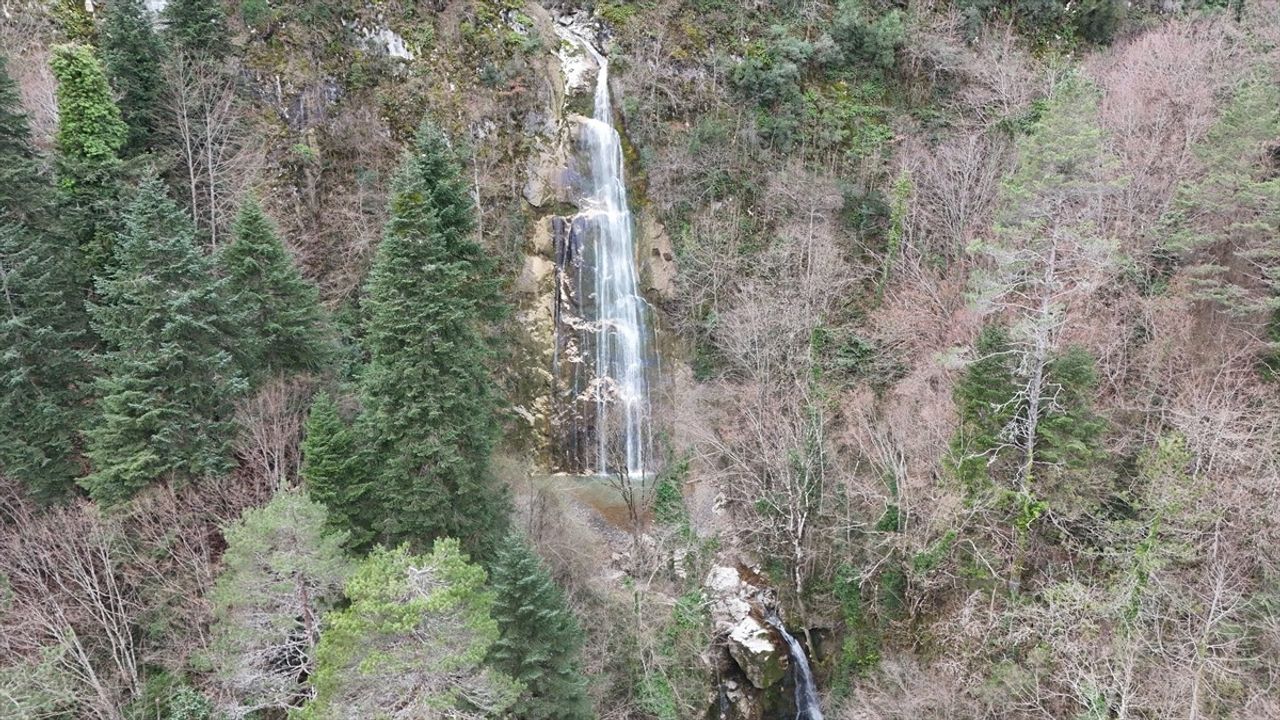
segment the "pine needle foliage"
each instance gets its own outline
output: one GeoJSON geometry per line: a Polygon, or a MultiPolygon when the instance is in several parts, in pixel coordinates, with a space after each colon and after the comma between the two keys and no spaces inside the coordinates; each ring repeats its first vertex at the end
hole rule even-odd
{"type": "Polygon", "coordinates": [[[142,0],[114,0],[107,8],[101,34],[101,54],[112,84],[119,97],[118,103],[123,119],[128,126],[128,138],[123,150],[124,156],[132,156],[151,148],[160,122],[163,82],[162,62],[165,55],[165,47],[142,0]]]}
{"type": "Polygon", "coordinates": [[[54,47],[51,64],[56,81],[59,122],[55,137],[57,179],[59,194],[59,216],[67,232],[79,245],[86,259],[86,278],[94,274],[105,264],[111,253],[111,244],[118,229],[117,218],[119,208],[118,195],[122,173],[121,151],[128,137],[128,127],[123,120],[102,66],[89,47],[82,45],[63,45],[54,47]]]}
{"type": "Polygon", "coordinates": [[[122,502],[153,481],[190,481],[228,471],[230,464],[229,444],[234,436],[231,404],[246,386],[229,351],[233,316],[226,307],[223,283],[212,274],[212,264],[196,247],[190,221],[167,196],[159,179],[145,180],[125,217],[126,229],[118,241],[111,271],[96,284],[100,301],[91,307],[93,325],[107,348],[100,361],[105,374],[97,386],[101,397],[97,420],[88,432],[88,453],[95,470],[82,481],[93,497],[107,504],[122,502]]]}
{"type": "Polygon", "coordinates": [[[494,595],[485,588],[485,570],[469,562],[455,539],[439,539],[430,555],[411,555],[405,546],[392,550],[377,548],[359,565],[345,587],[350,606],[328,614],[318,650],[314,681],[315,698],[298,716],[303,720],[329,720],[384,717],[388,707],[396,707],[396,717],[445,718],[468,720],[503,717],[521,689],[510,678],[483,665],[485,657],[498,636],[498,626],[490,614],[494,595]]]}
{"type": "Polygon", "coordinates": [[[424,547],[442,535],[457,538],[476,557],[490,558],[495,539],[504,536],[509,500],[490,472],[489,457],[498,433],[498,396],[488,367],[493,357],[485,335],[485,326],[503,313],[494,264],[474,236],[474,206],[457,159],[443,132],[425,122],[393,183],[389,220],[367,284],[365,345],[370,361],[362,379],[362,427],[367,447],[379,463],[374,484],[384,519],[378,529],[383,542],[424,547]]]}
{"type": "Polygon", "coordinates": [[[315,288],[303,278],[275,228],[256,200],[251,198],[243,203],[233,226],[233,241],[221,250],[218,261],[225,280],[229,306],[238,314],[237,323],[240,330],[235,351],[245,375],[255,382],[280,374],[315,372],[323,368],[333,353],[326,319],[315,288]]]}
{"type": "Polygon", "coordinates": [[[302,449],[303,456],[301,473],[311,498],[328,508],[327,523],[332,531],[345,533],[351,548],[365,548],[373,540],[369,529],[373,524],[378,509],[372,500],[366,469],[368,461],[361,451],[356,435],[341,418],[337,404],[330,393],[322,391],[314,398],[307,420],[302,449]]]}
{"type": "Polygon", "coordinates": [[[41,169],[31,142],[27,120],[21,109],[17,90],[0,56],[0,293],[0,470],[24,482],[35,497],[46,502],[66,494],[81,471],[78,434],[85,420],[92,371],[85,352],[92,345],[82,287],[77,283],[78,250],[59,235],[50,213],[53,188],[41,169]]]}
{"type": "Polygon", "coordinates": [[[490,663],[524,685],[524,691],[513,710],[512,717],[522,720],[589,720],[593,715],[578,661],[584,633],[567,605],[563,593],[522,538],[512,537],[498,554],[492,568],[492,584],[496,597],[492,612],[502,634],[490,651],[490,663]]]}

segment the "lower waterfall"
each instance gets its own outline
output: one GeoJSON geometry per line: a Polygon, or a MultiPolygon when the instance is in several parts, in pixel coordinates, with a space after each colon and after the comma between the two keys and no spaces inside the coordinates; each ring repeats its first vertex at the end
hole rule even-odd
{"type": "Polygon", "coordinates": [[[795,685],[795,703],[796,711],[795,720],[824,720],[816,689],[816,686],[804,647],[794,637],[789,634],[781,621],[774,615],[770,614],[765,619],[781,636],[788,646],[788,652],[795,685]]]}

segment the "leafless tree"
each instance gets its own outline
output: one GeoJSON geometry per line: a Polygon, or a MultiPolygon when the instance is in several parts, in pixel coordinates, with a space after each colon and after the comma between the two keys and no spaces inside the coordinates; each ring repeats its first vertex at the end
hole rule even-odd
{"type": "Polygon", "coordinates": [[[253,394],[239,402],[236,415],[239,431],[235,446],[245,472],[272,492],[294,484],[300,460],[300,442],[304,419],[312,387],[310,379],[281,377],[269,380],[253,394]]]}
{"type": "Polygon", "coordinates": [[[0,532],[0,573],[7,579],[10,598],[0,610],[6,656],[19,657],[40,653],[46,647],[62,648],[57,657],[57,669],[71,678],[80,695],[80,710],[84,717],[106,720],[120,720],[123,707],[138,690],[142,660],[136,636],[136,624],[143,611],[132,588],[120,576],[114,551],[121,541],[118,523],[101,518],[95,508],[81,501],[40,513],[8,485],[0,509],[5,521],[0,532]]]}
{"type": "Polygon", "coordinates": [[[264,155],[255,137],[246,126],[234,71],[206,59],[180,52],[175,54],[165,66],[167,125],[174,134],[179,154],[179,162],[194,223],[208,233],[212,247],[218,248],[243,192],[255,182],[264,155]]]}

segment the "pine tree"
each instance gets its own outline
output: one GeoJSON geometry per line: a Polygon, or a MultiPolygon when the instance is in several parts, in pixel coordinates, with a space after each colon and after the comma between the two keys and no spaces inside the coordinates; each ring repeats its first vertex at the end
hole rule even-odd
{"type": "Polygon", "coordinates": [[[999,324],[988,324],[980,333],[975,349],[975,360],[967,366],[953,392],[960,416],[960,426],[952,447],[952,456],[957,474],[971,493],[985,487],[989,484],[988,468],[993,454],[1003,444],[1002,435],[1015,413],[1013,398],[1017,390],[1008,332],[999,324]]]}
{"type": "Polygon", "coordinates": [[[35,496],[47,502],[74,486],[74,479],[79,473],[78,432],[83,425],[91,371],[84,352],[90,344],[83,289],[77,285],[75,270],[79,261],[76,250],[55,233],[48,211],[52,188],[40,170],[30,139],[26,117],[21,111],[17,89],[0,55],[0,288],[3,292],[0,319],[0,470],[25,482],[35,496]]]}
{"type": "Polygon", "coordinates": [[[101,35],[101,54],[109,74],[112,85],[118,93],[120,110],[129,130],[124,152],[125,156],[132,156],[151,148],[158,125],[163,84],[161,65],[165,52],[163,43],[142,0],[113,0],[107,8],[101,35]]]}
{"type": "Polygon", "coordinates": [[[492,567],[492,586],[495,592],[493,615],[502,634],[490,651],[490,662],[497,668],[524,685],[524,691],[511,716],[523,720],[589,720],[593,715],[585,690],[586,683],[578,664],[583,635],[561,592],[537,558],[521,538],[513,537],[498,555],[492,567]]]}
{"type": "Polygon", "coordinates": [[[163,17],[170,42],[176,50],[211,59],[220,59],[230,51],[229,36],[223,3],[217,0],[169,0],[163,12],[163,17]]]}
{"type": "Polygon", "coordinates": [[[102,301],[91,308],[93,324],[108,349],[100,362],[108,375],[99,382],[100,415],[88,434],[88,453],[95,470],[82,482],[94,498],[109,503],[122,501],[149,483],[163,479],[185,481],[227,471],[232,428],[231,405],[244,386],[229,350],[230,324],[221,282],[211,274],[211,262],[196,249],[189,219],[167,198],[161,181],[151,177],[143,182],[125,217],[126,230],[118,240],[111,271],[96,284],[102,301]]]}
{"type": "Polygon", "coordinates": [[[304,679],[311,673],[320,630],[320,614],[340,598],[349,563],[342,551],[343,535],[328,534],[325,509],[302,493],[286,490],[275,495],[265,507],[248,510],[226,530],[227,550],[223,557],[223,567],[212,596],[214,618],[209,656],[215,682],[229,692],[225,694],[236,702],[235,716],[242,716],[247,711],[273,709],[287,711],[305,697],[304,679]]]}
{"type": "Polygon", "coordinates": [[[299,715],[299,720],[331,720],[382,717],[393,706],[398,717],[480,720],[502,717],[519,693],[519,686],[508,677],[484,665],[484,660],[499,631],[490,613],[494,595],[485,588],[485,570],[469,562],[455,539],[438,540],[429,556],[413,556],[403,546],[395,550],[377,549],[362,562],[345,587],[350,606],[328,614],[317,652],[316,671],[312,678],[315,697],[299,715]]]}
{"type": "Polygon", "coordinates": [[[301,473],[311,498],[327,507],[329,527],[335,531],[347,533],[352,548],[364,548],[372,539],[371,527],[377,511],[371,504],[366,472],[367,460],[362,455],[354,434],[339,416],[337,404],[329,393],[321,391],[315,398],[309,413],[302,448],[303,459],[301,473]]]}
{"type": "Polygon", "coordinates": [[[488,460],[498,429],[496,416],[497,398],[487,366],[491,358],[482,326],[502,313],[493,265],[473,236],[473,206],[457,162],[442,132],[425,123],[393,184],[389,219],[367,286],[366,346],[370,359],[363,380],[364,413],[361,420],[368,447],[381,464],[375,485],[384,516],[382,535],[387,542],[410,542],[422,547],[441,535],[459,538],[473,554],[485,558],[504,529],[508,507],[506,497],[489,471],[488,460]]]}
{"type": "Polygon", "coordinates": [[[238,322],[241,331],[236,344],[236,354],[245,375],[255,381],[277,374],[319,370],[331,356],[332,350],[327,333],[326,322],[315,288],[304,280],[271,223],[255,200],[250,199],[243,204],[233,226],[233,241],[219,253],[219,264],[226,281],[230,306],[239,315],[238,322]]]}
{"type": "Polygon", "coordinates": [[[109,256],[112,239],[119,227],[117,195],[122,165],[119,154],[126,141],[128,130],[112,97],[112,92],[101,66],[88,47],[80,45],[61,45],[53,49],[52,68],[58,83],[57,92],[59,123],[56,135],[56,170],[59,193],[59,216],[69,234],[79,245],[87,263],[85,281],[103,265],[109,256]]]}

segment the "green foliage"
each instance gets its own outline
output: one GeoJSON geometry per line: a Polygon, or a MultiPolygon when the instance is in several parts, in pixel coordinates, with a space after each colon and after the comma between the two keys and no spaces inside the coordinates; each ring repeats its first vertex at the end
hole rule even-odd
{"type": "Polygon", "coordinates": [[[134,700],[124,710],[125,720],[214,720],[221,717],[215,715],[211,701],[183,679],[168,672],[161,671],[148,675],[134,700]]]}
{"type": "Polygon", "coordinates": [[[74,478],[80,474],[77,434],[86,417],[86,396],[92,375],[84,352],[91,344],[83,289],[78,282],[79,257],[76,248],[59,236],[50,214],[52,187],[40,171],[16,88],[0,56],[0,292],[0,458],[0,466],[6,474],[22,481],[37,498],[48,502],[74,487],[74,478]]]}
{"type": "MultiPolygon", "coordinates": [[[[89,47],[81,45],[61,45],[54,48],[51,65],[58,84],[57,92],[59,123],[55,141],[62,162],[83,164],[86,170],[92,171],[115,167],[118,161],[118,153],[126,140],[128,129],[121,117],[119,109],[112,100],[112,92],[102,68],[89,47]]],[[[63,183],[74,181],[77,177],[63,178],[63,183]]]]}
{"type": "Polygon", "coordinates": [[[172,47],[176,50],[211,60],[222,58],[230,51],[229,33],[223,3],[206,0],[169,0],[163,12],[166,34],[172,47]]]}
{"type": "Polygon", "coordinates": [[[393,704],[404,716],[479,719],[499,716],[513,705],[522,688],[508,677],[482,664],[499,635],[499,624],[490,616],[494,594],[485,589],[485,570],[468,562],[455,539],[438,539],[430,556],[414,556],[403,546],[395,550],[377,548],[358,567],[345,587],[350,606],[328,613],[317,652],[316,670],[312,678],[315,697],[297,716],[302,720],[343,720],[354,717],[375,718],[393,704]]]}
{"type": "MultiPolygon", "coordinates": [[[[953,392],[960,416],[960,426],[952,447],[952,467],[972,497],[992,487],[992,482],[1007,478],[1016,471],[1009,465],[1024,460],[1013,455],[1012,428],[1025,414],[1025,399],[1017,394],[1023,383],[1007,331],[995,324],[984,327],[975,350],[976,359],[969,364],[953,392]]],[[[1049,359],[1044,380],[1048,396],[1052,398],[1036,426],[1034,463],[1047,474],[1044,480],[1063,498],[1081,488],[1060,482],[1073,472],[1088,472],[1102,457],[1099,443],[1107,423],[1092,411],[1092,398],[1096,379],[1092,357],[1081,348],[1071,347],[1049,359]]],[[[1027,526],[1044,510],[1039,500],[1028,496],[1013,501],[1021,524],[1027,526]]]]}
{"type": "Polygon", "coordinates": [[[613,26],[623,26],[636,15],[639,10],[637,3],[629,0],[599,0],[596,4],[596,13],[613,26]]]}
{"type": "Polygon", "coordinates": [[[51,64],[57,83],[59,122],[55,138],[57,179],[59,191],[59,215],[68,235],[77,242],[86,259],[86,276],[95,272],[110,258],[112,238],[118,229],[116,218],[119,209],[117,195],[121,178],[121,162],[119,156],[128,136],[128,129],[114,100],[102,67],[87,46],[77,45],[54,46],[51,64]]]}
{"type": "Polygon", "coordinates": [[[804,98],[805,136],[806,145],[815,153],[840,149],[851,159],[869,158],[881,153],[894,136],[893,130],[888,124],[888,112],[881,100],[884,92],[881,84],[869,82],[852,85],[843,81],[838,81],[827,86],[806,91],[804,98]]]}
{"type": "Polygon", "coordinates": [[[836,671],[833,675],[833,689],[838,695],[848,692],[855,677],[863,676],[878,666],[881,658],[881,630],[866,611],[861,588],[861,574],[854,568],[848,565],[842,565],[836,569],[831,595],[839,604],[843,625],[843,639],[836,671]]]}
{"type": "MultiPolygon", "coordinates": [[[[1197,156],[1206,167],[1205,174],[1178,187],[1173,208],[1160,231],[1165,240],[1160,250],[1186,267],[1198,299],[1208,301],[1232,316],[1273,320],[1280,317],[1280,251],[1273,240],[1280,231],[1280,179],[1276,172],[1275,138],[1280,137],[1280,92],[1269,79],[1253,78],[1243,84],[1202,143],[1196,148],[1197,156]]],[[[1174,267],[1157,268],[1171,273],[1174,267]]]]}
{"type": "Polygon", "coordinates": [[[893,70],[896,64],[897,53],[906,41],[906,31],[901,10],[893,9],[877,18],[871,18],[863,0],[841,0],[832,24],[831,38],[842,54],[841,62],[845,64],[857,64],[884,72],[893,70]]]}
{"type": "Polygon", "coordinates": [[[1015,415],[1016,409],[1013,399],[1016,390],[1013,359],[1007,332],[1001,325],[986,325],[980,334],[975,349],[975,360],[968,365],[953,391],[960,421],[956,437],[952,444],[952,460],[956,474],[971,494],[989,486],[988,468],[1002,442],[1002,434],[1015,415]]]}
{"type": "Polygon", "coordinates": [[[322,368],[332,356],[333,350],[324,314],[315,288],[304,280],[274,228],[256,200],[249,199],[242,206],[233,226],[233,241],[219,252],[218,261],[225,280],[229,306],[237,313],[238,335],[235,352],[245,375],[255,382],[280,374],[313,372],[322,368]]]}
{"type": "Polygon", "coordinates": [[[562,594],[538,559],[521,538],[511,537],[493,563],[492,585],[495,595],[493,614],[502,634],[490,649],[490,663],[525,687],[510,716],[522,720],[571,720],[592,718],[592,711],[585,692],[586,682],[578,665],[583,633],[562,594]]]}
{"type": "Polygon", "coordinates": [[[3,705],[6,717],[15,720],[73,720],[78,717],[76,697],[76,680],[63,669],[63,664],[71,659],[67,655],[73,650],[66,642],[41,648],[28,660],[10,662],[0,665],[0,688],[3,688],[3,705]]]}
{"type": "Polygon", "coordinates": [[[657,523],[667,526],[686,526],[688,522],[688,514],[684,504],[682,489],[688,475],[691,457],[684,455],[677,460],[664,465],[655,482],[653,509],[654,518],[657,523]]]}
{"type": "Polygon", "coordinates": [[[912,558],[912,571],[918,575],[924,575],[934,570],[940,565],[942,560],[950,551],[957,537],[956,531],[950,530],[912,558]]]}
{"type": "Polygon", "coordinates": [[[190,220],[169,200],[160,181],[151,177],[142,184],[125,217],[126,229],[117,242],[112,270],[98,281],[99,303],[91,307],[93,325],[107,348],[99,363],[107,375],[98,382],[100,397],[98,418],[88,432],[88,454],[95,470],[81,482],[94,498],[106,503],[118,503],[156,480],[186,481],[223,473],[230,467],[229,444],[233,436],[232,401],[245,387],[229,351],[232,316],[225,304],[222,283],[213,277],[211,262],[196,249],[190,220]]]}
{"type": "Polygon", "coordinates": [[[368,460],[362,453],[354,433],[342,420],[332,395],[322,391],[315,396],[307,421],[304,440],[301,445],[302,459],[301,473],[311,498],[328,508],[327,519],[331,530],[346,534],[350,547],[364,548],[373,540],[369,528],[373,525],[377,510],[371,497],[367,471],[368,460]]]}
{"type": "MultiPolygon", "coordinates": [[[[678,720],[694,716],[703,709],[702,703],[706,688],[711,686],[712,678],[702,658],[711,629],[707,598],[699,587],[680,594],[665,618],[656,608],[646,611],[647,619],[660,621],[655,629],[637,627],[637,631],[657,633],[655,638],[643,641],[648,649],[632,651],[640,656],[640,667],[635,669],[635,692],[641,708],[654,717],[663,720],[678,720]]],[[[639,615],[643,608],[636,606],[635,611],[639,615]]]]}
{"type": "Polygon", "coordinates": [[[246,510],[240,519],[225,530],[227,549],[212,597],[214,622],[211,628],[212,643],[209,655],[215,681],[243,707],[289,709],[305,694],[304,680],[312,669],[312,660],[320,628],[320,613],[339,597],[349,566],[342,550],[344,535],[328,533],[325,508],[299,492],[287,490],[277,493],[265,507],[246,510]]]}
{"type": "Polygon", "coordinates": [[[116,93],[122,117],[128,126],[128,139],[123,151],[126,156],[135,155],[153,146],[155,134],[159,128],[163,86],[162,63],[165,49],[143,0],[114,0],[108,5],[101,32],[101,55],[116,93]]]}
{"type": "Polygon", "coordinates": [[[909,200],[912,193],[912,184],[909,171],[903,170],[894,184],[892,192],[892,201],[889,226],[887,235],[885,255],[882,265],[881,275],[877,290],[878,295],[882,297],[890,278],[893,265],[901,251],[902,240],[909,200]]]}
{"type": "Polygon", "coordinates": [[[277,11],[273,9],[267,0],[243,0],[240,5],[241,19],[247,27],[260,31],[278,18],[277,11]]]}
{"type": "Polygon", "coordinates": [[[70,42],[92,44],[96,31],[93,15],[82,0],[53,0],[49,5],[50,14],[63,36],[70,42]]]}
{"type": "Polygon", "coordinates": [[[962,0],[959,5],[966,18],[970,38],[976,37],[984,20],[1013,24],[1021,32],[1040,44],[1070,44],[1078,39],[1089,43],[1105,44],[1110,42],[1125,21],[1126,5],[1118,0],[1085,0],[1081,2],[1068,2],[1064,0],[1015,0],[1011,2],[996,0],[962,0]]]}
{"type": "Polygon", "coordinates": [[[1038,461],[1069,469],[1084,469],[1103,458],[1098,441],[1107,424],[1092,411],[1092,401],[1097,382],[1094,361],[1091,355],[1082,348],[1073,345],[1052,359],[1048,366],[1047,378],[1056,391],[1054,409],[1043,417],[1038,427],[1041,437],[1038,461]]]}
{"type": "Polygon", "coordinates": [[[420,548],[441,535],[458,538],[478,556],[491,556],[496,540],[504,535],[509,504],[502,486],[492,477],[488,460],[499,429],[496,411],[498,400],[488,366],[493,355],[485,339],[485,325],[504,313],[492,260],[474,238],[474,210],[469,188],[443,132],[425,122],[393,184],[389,220],[367,284],[365,344],[370,359],[361,384],[365,410],[361,418],[364,438],[379,464],[374,485],[382,511],[381,537],[388,542],[409,542],[420,548]]]}

